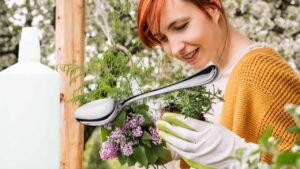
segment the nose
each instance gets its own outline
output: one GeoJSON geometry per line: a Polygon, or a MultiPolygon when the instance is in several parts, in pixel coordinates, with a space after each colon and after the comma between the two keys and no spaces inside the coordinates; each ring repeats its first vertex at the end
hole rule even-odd
{"type": "Polygon", "coordinates": [[[169,46],[171,53],[171,55],[175,57],[179,57],[183,55],[184,55],[185,49],[185,43],[183,41],[177,40],[173,39],[175,40],[170,40],[169,42],[169,46]]]}

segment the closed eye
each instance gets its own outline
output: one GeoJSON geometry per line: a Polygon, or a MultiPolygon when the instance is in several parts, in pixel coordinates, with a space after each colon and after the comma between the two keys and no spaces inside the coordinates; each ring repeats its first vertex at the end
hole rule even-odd
{"type": "Polygon", "coordinates": [[[178,31],[183,30],[188,26],[188,22],[183,24],[182,25],[176,26],[173,28],[178,31]]]}

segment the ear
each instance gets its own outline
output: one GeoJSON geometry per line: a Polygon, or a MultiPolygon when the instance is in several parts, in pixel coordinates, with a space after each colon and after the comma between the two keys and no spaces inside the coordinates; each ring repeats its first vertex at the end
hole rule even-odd
{"type": "Polygon", "coordinates": [[[222,15],[221,11],[218,9],[223,8],[220,0],[212,0],[212,2],[216,4],[218,7],[211,5],[213,6],[210,6],[206,7],[206,10],[216,24],[219,24],[220,22],[220,18],[221,20],[222,15]]]}

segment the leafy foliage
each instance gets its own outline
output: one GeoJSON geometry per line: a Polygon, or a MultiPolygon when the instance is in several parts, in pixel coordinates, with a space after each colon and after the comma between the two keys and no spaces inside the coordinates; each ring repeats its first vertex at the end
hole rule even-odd
{"type": "Polygon", "coordinates": [[[211,92],[207,91],[206,87],[200,86],[199,86],[189,89],[182,90],[167,94],[164,97],[164,111],[173,112],[177,112],[183,114],[187,117],[192,117],[198,119],[205,120],[204,115],[206,113],[210,110],[212,106],[215,102],[213,101],[222,100],[223,100],[221,96],[221,91],[219,90],[215,90],[215,89],[211,92]]]}

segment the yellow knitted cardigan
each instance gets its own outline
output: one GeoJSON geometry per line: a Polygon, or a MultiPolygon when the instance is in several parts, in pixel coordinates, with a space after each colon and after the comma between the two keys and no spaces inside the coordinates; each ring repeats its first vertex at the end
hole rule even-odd
{"type": "MultiPolygon", "coordinates": [[[[265,129],[269,126],[273,126],[273,136],[282,139],[282,141],[279,145],[280,150],[287,150],[291,148],[296,139],[296,135],[286,132],[287,128],[295,125],[295,124],[290,114],[284,111],[284,106],[289,103],[300,104],[300,77],[296,75],[292,69],[280,56],[280,55],[271,48],[264,47],[253,50],[249,52],[238,62],[231,75],[225,90],[223,112],[221,118],[221,124],[249,142],[257,143],[259,138],[265,129]]],[[[262,160],[265,161],[270,162],[272,157],[263,155],[262,160]]]]}
{"type": "MultiPolygon", "coordinates": [[[[296,139],[296,135],[286,132],[286,128],[296,125],[289,114],[284,111],[284,106],[289,103],[297,104],[300,105],[300,77],[295,74],[292,69],[280,56],[280,55],[271,48],[264,47],[255,49],[245,54],[237,64],[231,73],[225,92],[223,110],[221,118],[221,124],[249,142],[258,143],[258,140],[265,129],[269,126],[273,126],[273,136],[282,139],[282,141],[279,145],[281,150],[287,150],[291,148],[296,139]]],[[[263,154],[262,161],[271,162],[271,157],[263,154]]],[[[181,168],[190,168],[181,159],[181,168]]]]}

